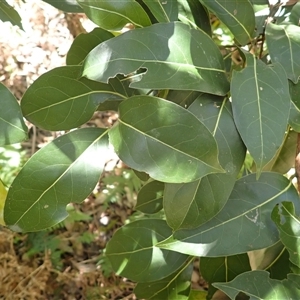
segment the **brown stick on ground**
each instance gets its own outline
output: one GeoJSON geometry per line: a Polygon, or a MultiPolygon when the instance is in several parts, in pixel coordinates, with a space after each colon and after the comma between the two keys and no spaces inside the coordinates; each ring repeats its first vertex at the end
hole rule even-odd
{"type": "Polygon", "coordinates": [[[299,184],[300,176],[300,133],[298,133],[297,142],[296,152],[295,163],[295,175],[297,179],[297,184],[299,194],[300,192],[300,182],[299,184]]]}

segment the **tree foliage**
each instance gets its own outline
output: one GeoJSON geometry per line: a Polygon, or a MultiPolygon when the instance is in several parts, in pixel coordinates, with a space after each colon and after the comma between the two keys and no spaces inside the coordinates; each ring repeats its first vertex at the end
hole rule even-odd
{"type": "MultiPolygon", "coordinates": [[[[32,156],[19,173],[9,189],[4,209],[4,221],[10,229],[25,232],[42,230],[59,222],[67,216],[66,203],[81,202],[93,189],[103,169],[110,144],[126,165],[136,171],[145,183],[138,196],[136,209],[144,213],[143,217],[120,228],[108,243],[106,253],[116,273],[137,282],[135,292],[138,298],[157,299],[201,299],[203,292],[191,290],[191,277],[194,258],[200,258],[200,271],[209,284],[207,299],[211,299],[216,290],[224,291],[232,300],[244,293],[252,299],[300,299],[300,250],[299,246],[300,226],[300,208],[299,195],[290,177],[286,173],[295,166],[298,178],[299,162],[294,163],[300,126],[300,64],[299,59],[300,37],[300,3],[293,1],[242,0],[238,1],[143,0],[103,1],[59,1],[59,8],[71,12],[84,12],[99,28],[76,38],[67,55],[67,66],[56,68],[41,76],[30,86],[21,100],[21,108],[5,86],[1,86],[0,141],[2,145],[22,141],[26,136],[27,129],[23,121],[23,116],[35,125],[48,130],[73,130],[52,142],[32,156]],[[78,128],[90,119],[96,110],[117,110],[120,118],[112,128],[78,128]],[[216,32],[223,29],[230,35],[232,43],[224,45],[216,32]],[[132,29],[126,32],[121,30],[129,23],[132,29]]],[[[12,12],[9,19],[18,25],[18,18],[12,12]]],[[[3,14],[8,7],[2,4],[0,17],[4,20],[3,14]]],[[[57,7],[58,1],[46,0],[57,7]]]]}

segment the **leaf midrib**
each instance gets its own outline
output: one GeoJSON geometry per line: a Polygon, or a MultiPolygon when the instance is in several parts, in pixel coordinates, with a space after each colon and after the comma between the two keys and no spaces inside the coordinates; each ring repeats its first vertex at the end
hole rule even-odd
{"type": "Polygon", "coordinates": [[[17,225],[24,216],[28,213],[29,213],[33,206],[35,206],[41,199],[51,188],[55,186],[58,181],[69,171],[82,155],[91,147],[103,137],[107,134],[108,130],[107,130],[103,133],[96,139],[78,156],[61,175],[46,189],[43,192],[38,198],[37,200],[33,202],[29,208],[23,212],[21,216],[19,218],[13,225],[17,225]]]}

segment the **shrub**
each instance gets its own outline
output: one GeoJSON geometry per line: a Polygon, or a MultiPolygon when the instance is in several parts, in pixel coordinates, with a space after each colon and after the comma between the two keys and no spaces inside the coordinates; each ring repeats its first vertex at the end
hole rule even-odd
{"type": "MultiPolygon", "coordinates": [[[[21,101],[21,109],[6,88],[1,87],[1,96],[5,101],[0,112],[1,144],[11,144],[26,138],[26,129],[22,116],[40,128],[51,130],[71,130],[37,152],[25,165],[16,177],[9,190],[4,209],[4,221],[9,228],[22,232],[43,230],[59,222],[67,217],[66,206],[69,202],[81,202],[93,189],[103,170],[110,144],[126,166],[135,170],[145,183],[138,195],[136,208],[145,214],[145,218],[135,220],[119,229],[108,244],[106,254],[115,272],[137,282],[135,293],[139,298],[156,299],[198,299],[205,296],[210,300],[218,289],[233,299],[241,292],[255,299],[300,299],[299,254],[300,205],[298,193],[287,173],[294,167],[295,154],[299,152],[300,113],[299,92],[300,4],[295,1],[250,1],[202,0],[154,1],[142,0],[104,1],[78,0],[78,4],[72,1],[60,1],[59,8],[74,12],[84,12],[99,27],[76,38],[67,55],[67,66],[56,68],[39,77],[27,90],[21,101]],[[111,128],[78,128],[90,119],[96,110],[118,110],[119,121],[111,128]],[[190,290],[194,257],[200,257],[200,272],[209,284],[208,292],[190,290]],[[218,38],[227,32],[228,44],[218,38]]],[[[299,177],[299,161],[296,155],[295,177],[299,177]]],[[[47,0],[55,6],[59,2],[47,0]]]]}

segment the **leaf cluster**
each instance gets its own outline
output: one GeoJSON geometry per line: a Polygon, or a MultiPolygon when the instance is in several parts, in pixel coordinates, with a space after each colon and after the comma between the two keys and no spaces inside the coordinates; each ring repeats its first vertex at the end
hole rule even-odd
{"type": "MultiPolygon", "coordinates": [[[[255,1],[199,0],[149,1],[145,0],[103,1],[78,0],[78,2],[60,1],[59,8],[68,11],[83,11],[99,27],[76,38],[68,53],[65,66],[54,69],[39,77],[28,89],[21,100],[20,108],[8,89],[1,87],[0,96],[5,99],[5,104],[0,112],[1,144],[11,144],[26,138],[27,129],[23,120],[23,116],[35,125],[48,130],[71,130],[37,152],[25,165],[16,177],[9,190],[4,209],[4,220],[11,229],[23,232],[41,230],[56,224],[67,217],[66,206],[70,201],[80,203],[91,193],[103,170],[111,146],[122,161],[137,173],[144,182],[138,196],[136,208],[148,216],[121,227],[107,245],[106,254],[115,272],[138,283],[134,292],[139,298],[191,300],[203,296],[201,292],[191,290],[192,263],[195,257],[200,257],[200,270],[210,286],[206,298],[211,299],[218,289],[234,300],[241,292],[253,299],[300,299],[299,252],[300,205],[298,193],[287,173],[294,166],[297,178],[300,173],[299,162],[294,163],[300,129],[300,113],[299,92],[300,4],[295,1],[255,1]],[[80,128],[97,110],[118,110],[119,119],[112,128],[80,128]],[[232,43],[228,45],[218,42],[217,23],[230,32],[232,43]]],[[[58,5],[56,1],[48,0],[54,5],[58,5]]]]}

